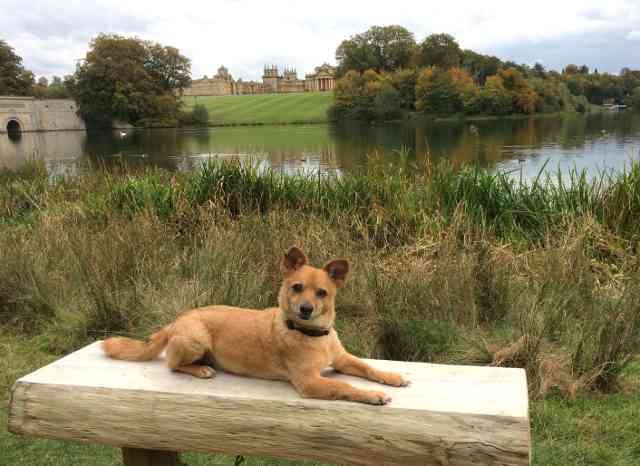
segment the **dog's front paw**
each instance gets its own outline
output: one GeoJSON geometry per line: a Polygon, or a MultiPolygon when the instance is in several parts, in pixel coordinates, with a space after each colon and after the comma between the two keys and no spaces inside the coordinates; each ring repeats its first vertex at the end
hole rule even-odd
{"type": "Polygon", "coordinates": [[[390,373],[382,373],[381,383],[392,386],[397,387],[404,387],[409,385],[410,381],[406,380],[402,375],[395,373],[388,372],[390,373]]]}
{"type": "Polygon", "coordinates": [[[363,401],[366,403],[374,405],[385,405],[391,402],[391,397],[382,392],[372,391],[367,392],[365,399],[363,401]]]}
{"type": "Polygon", "coordinates": [[[215,376],[216,375],[216,371],[212,368],[207,366],[200,366],[194,375],[197,377],[202,378],[211,378],[215,376]]]}

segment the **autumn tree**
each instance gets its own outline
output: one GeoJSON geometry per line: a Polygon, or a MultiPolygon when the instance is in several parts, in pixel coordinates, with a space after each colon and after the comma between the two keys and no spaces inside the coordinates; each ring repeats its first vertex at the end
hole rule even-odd
{"type": "Polygon", "coordinates": [[[448,71],[438,67],[434,66],[424,69],[417,78],[416,89],[416,110],[427,113],[435,113],[440,114],[453,113],[463,110],[463,104],[462,99],[452,75],[448,71]]]}
{"type": "Polygon", "coordinates": [[[29,94],[39,99],[45,98],[47,93],[48,85],[48,80],[45,76],[38,78],[37,82],[33,85],[29,94]]]}
{"type": "Polygon", "coordinates": [[[350,71],[343,77],[337,81],[334,90],[334,102],[329,111],[330,119],[351,119],[368,121],[373,120],[386,120],[397,118],[400,114],[401,108],[399,91],[394,87],[392,75],[385,73],[379,73],[371,69],[361,74],[356,71],[350,71]]]}
{"type": "Polygon", "coordinates": [[[416,61],[418,65],[427,67],[436,66],[444,69],[448,69],[460,65],[463,57],[463,53],[454,37],[448,34],[432,34],[424,39],[419,46],[417,53],[416,61]]]}
{"type": "Polygon", "coordinates": [[[88,123],[96,125],[110,125],[115,119],[142,125],[172,125],[176,123],[180,104],[178,99],[182,89],[190,84],[190,61],[179,53],[177,49],[134,38],[112,35],[99,35],[90,42],[90,49],[83,62],[79,64],[73,77],[66,82],[66,88],[70,89],[78,104],[80,113],[88,123]]]}
{"type": "Polygon", "coordinates": [[[483,55],[470,50],[464,50],[463,52],[461,66],[470,73],[474,80],[479,85],[484,85],[485,82],[488,76],[495,75],[501,67],[502,63],[496,56],[483,55]]]}
{"type": "Polygon", "coordinates": [[[462,50],[454,38],[447,34],[432,34],[416,45],[410,32],[398,26],[374,27],[343,42],[338,49],[336,55],[340,63],[339,74],[344,78],[338,80],[335,96],[334,114],[366,119],[375,118],[375,100],[379,104],[377,108],[388,107],[393,98],[398,98],[400,109],[447,114],[453,112],[502,114],[562,111],[589,111],[591,105],[609,102],[633,104],[637,98],[637,90],[640,86],[640,71],[625,67],[616,75],[589,70],[587,65],[568,64],[561,72],[546,69],[541,63],[529,65],[478,53],[471,50],[462,50]],[[369,74],[369,85],[361,77],[370,69],[376,75],[369,74]],[[414,57],[407,61],[407,52],[413,48],[414,57]]]}
{"type": "Polygon", "coordinates": [[[500,71],[498,75],[502,80],[504,88],[511,94],[515,109],[520,112],[529,114],[535,112],[538,97],[535,91],[531,86],[524,78],[520,71],[514,68],[508,68],[508,69],[500,71]]]}
{"type": "Polygon", "coordinates": [[[461,68],[455,67],[448,70],[461,102],[461,109],[466,113],[472,114],[479,112],[478,103],[478,87],[469,73],[461,68]]]}
{"type": "Polygon", "coordinates": [[[418,74],[417,70],[410,68],[406,68],[392,73],[391,78],[391,82],[394,88],[397,90],[400,107],[409,110],[413,110],[415,107],[415,88],[418,74]]]}
{"type": "Polygon", "coordinates": [[[579,72],[579,69],[577,65],[573,64],[567,64],[563,70],[563,74],[571,75],[580,73],[579,72]]]}
{"type": "Polygon", "coordinates": [[[0,95],[16,95],[20,96],[31,95],[33,86],[35,82],[33,73],[25,69],[22,64],[22,58],[15,53],[13,48],[8,45],[4,40],[0,39],[0,95]]]}
{"type": "Polygon", "coordinates": [[[373,26],[365,32],[354,36],[342,42],[336,51],[336,59],[338,63],[337,75],[342,76],[351,70],[362,73],[370,68],[377,72],[397,70],[409,66],[411,59],[415,52],[416,44],[413,34],[403,27],[395,25],[389,26],[373,26]]]}
{"type": "Polygon", "coordinates": [[[622,82],[622,86],[626,94],[630,95],[640,84],[640,70],[632,70],[628,68],[623,68],[620,73],[620,78],[622,82]]]}
{"type": "Polygon", "coordinates": [[[512,96],[505,88],[502,78],[498,75],[487,77],[485,84],[479,92],[478,101],[478,107],[481,113],[496,115],[503,115],[513,112],[513,107],[512,96]]]}

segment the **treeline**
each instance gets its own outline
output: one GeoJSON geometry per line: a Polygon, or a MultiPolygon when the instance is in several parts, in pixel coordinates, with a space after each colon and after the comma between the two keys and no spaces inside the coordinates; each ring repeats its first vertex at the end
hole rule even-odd
{"type": "Polygon", "coordinates": [[[453,37],[447,34],[432,34],[417,44],[412,33],[401,26],[374,26],[362,34],[358,34],[342,42],[336,51],[338,64],[334,103],[329,111],[332,119],[386,120],[400,117],[404,112],[418,112],[437,115],[458,114],[476,114],[499,115],[565,111],[587,112],[590,104],[614,103],[640,106],[640,70],[623,69],[619,75],[591,72],[587,66],[568,65],[560,72],[546,69],[540,64],[529,66],[462,49],[453,37]]]}
{"type": "Polygon", "coordinates": [[[206,108],[198,108],[193,112],[182,112],[180,98],[182,90],[191,83],[191,61],[179,53],[178,49],[137,38],[106,34],[100,34],[91,41],[85,58],[78,63],[74,73],[62,79],[54,76],[51,83],[43,76],[36,82],[33,73],[23,67],[22,60],[5,41],[0,40],[0,95],[14,95],[33,96],[37,98],[74,98],[78,105],[79,113],[89,126],[109,127],[116,121],[142,126],[175,126],[179,124],[206,124],[208,118],[206,108]]]}
{"type": "Polygon", "coordinates": [[[62,78],[53,75],[51,82],[45,77],[41,77],[36,81],[35,76],[32,72],[24,68],[21,57],[17,55],[13,49],[4,41],[0,38],[0,95],[32,96],[41,99],[49,99],[68,98],[70,95],[69,91],[62,78]]]}

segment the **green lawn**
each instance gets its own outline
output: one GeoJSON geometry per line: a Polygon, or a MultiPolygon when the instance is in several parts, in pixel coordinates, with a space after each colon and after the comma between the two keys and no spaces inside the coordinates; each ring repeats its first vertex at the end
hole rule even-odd
{"type": "Polygon", "coordinates": [[[275,94],[255,95],[191,97],[184,97],[186,109],[191,109],[197,102],[206,106],[209,112],[209,120],[212,125],[269,124],[304,123],[318,123],[327,122],[327,111],[334,95],[330,92],[315,92],[313,93],[275,94]]]}

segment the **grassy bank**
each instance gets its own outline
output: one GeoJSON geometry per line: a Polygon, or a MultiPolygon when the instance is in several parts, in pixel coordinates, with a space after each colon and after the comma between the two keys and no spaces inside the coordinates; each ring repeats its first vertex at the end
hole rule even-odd
{"type": "MultiPolygon", "coordinates": [[[[15,378],[52,359],[111,333],[143,337],[184,309],[214,302],[260,308],[276,303],[281,252],[292,244],[300,245],[316,264],[338,256],[350,259],[354,273],[339,297],[337,326],[348,349],[361,356],[408,360],[525,367],[529,379],[535,464],[640,464],[639,426],[640,267],[638,262],[640,166],[632,166],[629,173],[590,184],[578,173],[561,181],[540,179],[528,186],[519,186],[504,176],[469,169],[455,171],[445,164],[428,165],[418,170],[373,170],[337,179],[283,177],[232,164],[206,166],[194,173],[112,171],[52,182],[40,166],[0,175],[0,346],[0,383],[4,394],[15,378]]],[[[114,464],[114,449],[17,439],[2,430],[0,446],[10,464],[78,464],[92,457],[92,464],[114,464]]],[[[232,458],[193,455],[188,464],[232,464],[232,458]]],[[[250,464],[293,464],[252,459],[250,464]]]]}
{"type": "Polygon", "coordinates": [[[327,110],[332,100],[332,93],[328,92],[310,93],[272,94],[256,95],[225,96],[195,97],[184,97],[185,110],[191,110],[196,102],[205,106],[209,114],[209,124],[214,125],[238,125],[271,124],[317,123],[328,122],[327,110]]]}

